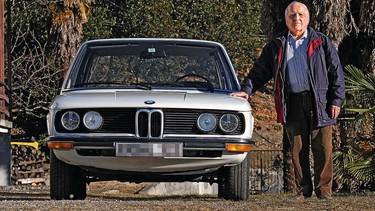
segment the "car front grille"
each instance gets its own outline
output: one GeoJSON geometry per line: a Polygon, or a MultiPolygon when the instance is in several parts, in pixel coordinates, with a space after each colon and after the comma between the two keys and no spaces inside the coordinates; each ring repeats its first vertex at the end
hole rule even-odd
{"type": "Polygon", "coordinates": [[[145,137],[149,138],[156,137],[161,137],[163,133],[163,127],[164,123],[163,113],[161,110],[155,109],[141,109],[137,111],[136,110],[135,125],[135,131],[136,137],[145,137]]]}
{"type": "MultiPolygon", "coordinates": [[[[228,113],[228,111],[185,109],[149,109],[143,108],[139,109],[133,108],[100,108],[96,109],[70,109],[70,111],[76,111],[82,118],[87,111],[96,111],[100,113],[104,120],[103,125],[98,130],[92,131],[88,130],[81,124],[79,128],[73,131],[68,131],[63,128],[60,121],[62,114],[68,110],[59,111],[56,115],[55,122],[57,132],[64,133],[120,133],[133,134],[137,137],[158,138],[170,134],[183,135],[206,134],[199,131],[196,125],[196,121],[200,114],[208,112],[214,113],[219,120],[221,114],[228,113]]],[[[240,120],[240,125],[237,130],[231,133],[231,135],[238,135],[243,133],[244,129],[244,118],[242,114],[236,113],[240,120]]],[[[208,134],[213,135],[221,135],[223,134],[218,127],[216,129],[208,134]]]]}

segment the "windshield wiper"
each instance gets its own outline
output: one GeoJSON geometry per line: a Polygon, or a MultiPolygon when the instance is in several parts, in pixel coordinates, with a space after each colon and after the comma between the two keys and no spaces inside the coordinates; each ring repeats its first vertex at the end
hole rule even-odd
{"type": "Polygon", "coordinates": [[[146,89],[147,88],[151,89],[157,87],[176,87],[193,88],[200,89],[198,88],[203,88],[209,90],[210,92],[214,92],[214,87],[212,83],[210,82],[198,82],[194,81],[194,82],[185,81],[183,82],[165,82],[147,83],[134,83],[135,85],[142,86],[148,86],[144,88],[146,89]]]}
{"type": "Polygon", "coordinates": [[[198,89],[200,88],[207,89],[208,91],[213,93],[214,91],[214,87],[212,83],[208,82],[197,82],[187,81],[189,82],[183,81],[185,82],[179,82],[181,83],[183,87],[193,87],[198,89]]]}
{"type": "Polygon", "coordinates": [[[110,82],[89,82],[76,84],[71,87],[77,88],[78,87],[82,87],[90,85],[125,85],[124,82],[112,81],[108,81],[110,82]]]}
{"type": "Polygon", "coordinates": [[[137,89],[152,90],[152,85],[148,83],[132,83],[129,85],[132,85],[136,87],[137,89]]]}
{"type": "Polygon", "coordinates": [[[75,88],[88,86],[93,85],[117,85],[132,86],[136,86],[134,87],[138,89],[151,90],[152,88],[152,86],[148,83],[131,83],[129,84],[125,82],[117,81],[109,81],[107,82],[89,82],[77,84],[76,83],[73,87],[75,88]]]}

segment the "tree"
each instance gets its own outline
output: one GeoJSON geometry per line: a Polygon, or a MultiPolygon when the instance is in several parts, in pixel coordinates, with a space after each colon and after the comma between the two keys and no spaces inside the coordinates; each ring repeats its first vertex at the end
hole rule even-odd
{"type": "Polygon", "coordinates": [[[42,0],[38,0],[38,3],[46,8],[50,14],[52,23],[52,27],[51,29],[56,38],[55,43],[55,54],[58,61],[60,62],[63,69],[64,75],[66,74],[72,61],[81,42],[82,35],[83,25],[87,20],[90,13],[90,4],[94,2],[94,0],[70,0],[58,1],[42,0]]]}
{"type": "Polygon", "coordinates": [[[255,0],[206,1],[188,0],[147,1],[129,0],[96,0],[77,0],[54,1],[48,0],[24,1],[18,1],[12,0],[12,17],[17,17],[12,19],[12,49],[13,93],[14,105],[13,109],[14,127],[23,129],[28,136],[41,134],[46,132],[45,121],[49,103],[59,92],[63,78],[80,43],[86,39],[121,37],[165,37],[207,39],[223,43],[231,56],[234,65],[240,76],[245,75],[253,61],[257,56],[257,48],[261,48],[264,38],[260,34],[259,12],[261,3],[255,0]]]}
{"type": "Polygon", "coordinates": [[[13,102],[13,110],[12,108],[14,126],[13,135],[37,136],[46,132],[46,116],[49,104],[53,98],[57,95],[60,89],[64,75],[68,69],[78,47],[81,42],[82,24],[87,21],[87,17],[90,11],[89,4],[94,1],[86,0],[72,0],[60,1],[39,0],[35,1],[12,1],[12,17],[17,17],[12,19],[12,70],[13,74],[12,85],[13,92],[12,96],[13,102]]]}
{"type": "Polygon", "coordinates": [[[119,0],[98,0],[92,8],[93,13],[88,22],[84,28],[84,40],[97,38],[120,37],[150,37],[173,38],[184,38],[213,40],[221,43],[226,47],[240,78],[244,76],[257,56],[258,50],[263,45],[264,37],[260,35],[260,22],[259,18],[261,2],[254,0],[235,0],[225,1],[215,0],[213,1],[191,0],[142,1],[134,0],[123,1],[119,0]],[[104,31],[110,31],[111,33],[101,33],[97,26],[102,26],[104,31]],[[98,35],[88,32],[93,29],[98,30],[98,35]],[[99,17],[106,17],[106,20],[99,20],[99,17]]]}
{"type": "Polygon", "coordinates": [[[13,115],[13,135],[19,135],[36,136],[46,131],[45,119],[48,109],[49,103],[58,92],[61,84],[62,74],[59,67],[55,63],[53,57],[48,56],[52,54],[50,47],[53,39],[50,35],[49,30],[51,27],[50,19],[43,9],[34,1],[12,1],[12,17],[18,17],[12,19],[12,44],[11,48],[12,66],[12,93],[13,107],[12,111],[13,115]]]}
{"type": "Polygon", "coordinates": [[[375,141],[375,122],[374,118],[375,112],[375,104],[373,100],[375,96],[375,75],[362,73],[364,72],[351,65],[345,67],[347,72],[345,76],[347,88],[347,92],[351,94],[347,101],[345,111],[353,113],[356,115],[347,116],[344,120],[342,117],[340,124],[344,124],[347,129],[342,135],[344,139],[338,149],[333,155],[335,166],[335,177],[339,189],[350,191],[358,189],[359,184],[364,188],[375,188],[375,179],[374,175],[375,171],[375,149],[374,145],[375,141]]]}

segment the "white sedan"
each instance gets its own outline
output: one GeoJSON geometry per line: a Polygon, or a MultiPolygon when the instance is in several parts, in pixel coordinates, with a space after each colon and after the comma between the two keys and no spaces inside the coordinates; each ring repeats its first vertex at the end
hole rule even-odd
{"type": "Polygon", "coordinates": [[[85,42],[80,48],[65,80],[60,94],[51,104],[47,121],[49,134],[48,145],[51,150],[51,199],[84,199],[86,195],[86,184],[94,181],[113,180],[136,182],[160,181],[169,182],[191,181],[219,183],[219,197],[234,200],[246,200],[249,195],[249,163],[247,154],[252,148],[253,119],[250,105],[246,100],[229,96],[230,92],[238,91],[240,87],[228,55],[221,44],[209,41],[181,39],[116,39],[96,40],[85,42]]]}

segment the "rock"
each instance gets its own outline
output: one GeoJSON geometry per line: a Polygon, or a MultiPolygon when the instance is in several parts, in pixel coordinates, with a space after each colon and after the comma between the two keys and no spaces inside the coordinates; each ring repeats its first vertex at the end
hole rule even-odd
{"type": "Polygon", "coordinates": [[[202,195],[217,194],[218,188],[216,183],[212,185],[208,183],[202,182],[173,182],[165,183],[167,182],[162,182],[160,183],[150,183],[143,188],[143,189],[139,191],[140,194],[157,195],[202,195]]]}

